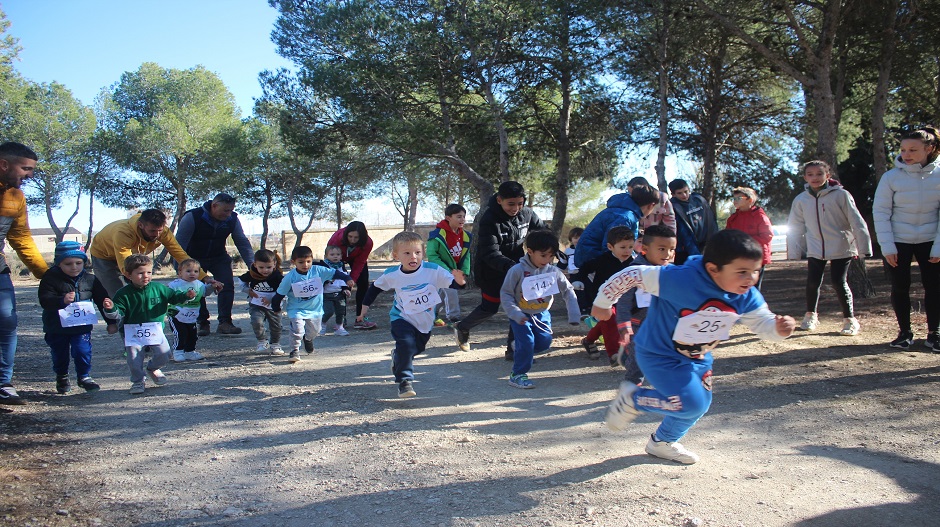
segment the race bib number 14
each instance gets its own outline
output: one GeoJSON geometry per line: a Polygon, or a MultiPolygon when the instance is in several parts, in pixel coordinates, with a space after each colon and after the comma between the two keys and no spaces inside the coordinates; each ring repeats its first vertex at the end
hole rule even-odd
{"type": "Polygon", "coordinates": [[[525,277],[522,282],[522,295],[525,300],[532,301],[559,293],[559,289],[555,273],[542,274],[525,277]]]}

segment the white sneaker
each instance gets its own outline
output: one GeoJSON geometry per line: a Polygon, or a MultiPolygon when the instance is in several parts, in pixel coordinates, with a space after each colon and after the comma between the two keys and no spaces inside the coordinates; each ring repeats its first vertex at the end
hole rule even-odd
{"type": "Polygon", "coordinates": [[[634,393],[638,390],[638,386],[630,381],[622,381],[619,392],[616,398],[611,402],[606,415],[606,424],[611,430],[618,431],[623,430],[627,425],[638,417],[641,413],[635,406],[632,397],[634,393]]]}
{"type": "Polygon", "coordinates": [[[816,329],[818,325],[818,318],[816,312],[807,312],[804,317],[800,325],[800,330],[811,331],[816,329]]]}
{"type": "Polygon", "coordinates": [[[166,376],[162,372],[159,368],[155,370],[147,370],[146,372],[155,385],[160,386],[166,385],[168,381],[166,376]]]}
{"type": "Polygon", "coordinates": [[[337,336],[349,336],[349,332],[342,326],[337,326],[334,333],[337,336]]]}
{"type": "Polygon", "coordinates": [[[860,329],[860,325],[856,318],[853,317],[849,318],[845,318],[843,327],[839,333],[844,336],[852,336],[857,335],[860,329]]]}
{"type": "Polygon", "coordinates": [[[186,356],[184,351],[182,350],[174,350],[172,356],[173,361],[176,362],[183,362],[186,360],[186,356]]]}
{"type": "Polygon", "coordinates": [[[677,442],[656,441],[652,434],[645,448],[647,453],[655,457],[679,462],[685,464],[694,464],[699,460],[699,456],[693,452],[687,450],[684,446],[677,442]]]}
{"type": "Polygon", "coordinates": [[[327,331],[325,326],[323,327],[321,327],[321,329],[319,332],[319,336],[325,336],[327,335],[327,331]]]}
{"type": "Polygon", "coordinates": [[[271,346],[270,353],[272,355],[278,356],[281,356],[286,354],[282,348],[278,345],[271,346]]]}
{"type": "Polygon", "coordinates": [[[258,342],[256,350],[257,352],[261,352],[266,351],[269,347],[270,346],[268,342],[264,341],[260,342],[258,342]]]}
{"type": "Polygon", "coordinates": [[[185,359],[188,361],[196,361],[203,360],[204,356],[198,352],[196,351],[192,351],[190,352],[186,352],[185,355],[185,359]]]}

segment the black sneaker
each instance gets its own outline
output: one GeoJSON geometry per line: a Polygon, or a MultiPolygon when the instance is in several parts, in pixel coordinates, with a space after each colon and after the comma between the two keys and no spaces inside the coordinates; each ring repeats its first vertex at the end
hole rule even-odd
{"type": "Polygon", "coordinates": [[[399,398],[407,398],[416,396],[416,393],[413,387],[412,381],[408,380],[404,380],[399,383],[399,398]]]}
{"type": "Polygon", "coordinates": [[[90,377],[85,377],[78,380],[78,386],[82,388],[87,392],[94,392],[100,390],[100,386],[90,377]]]}
{"type": "Polygon", "coordinates": [[[896,339],[890,342],[890,347],[900,349],[907,350],[913,343],[914,336],[912,332],[907,332],[901,331],[896,339]]]}
{"type": "Polygon", "coordinates": [[[291,351],[288,358],[289,362],[294,363],[298,362],[302,359],[301,358],[298,351],[296,350],[292,350],[294,351],[291,351]]]}
{"type": "Polygon", "coordinates": [[[462,351],[470,351],[469,339],[470,335],[469,330],[465,330],[460,328],[458,324],[454,326],[455,339],[458,346],[462,351]]]}
{"type": "Polygon", "coordinates": [[[940,344],[940,335],[937,331],[929,332],[924,343],[925,347],[932,351],[938,351],[940,344]]]}
{"type": "Polygon", "coordinates": [[[56,383],[56,389],[57,393],[61,394],[65,394],[71,391],[72,388],[70,382],[68,375],[62,376],[57,376],[56,383]]]}
{"type": "Polygon", "coordinates": [[[514,342],[508,344],[506,349],[504,353],[504,359],[511,362],[514,361],[514,342]]]}
{"type": "Polygon", "coordinates": [[[7,383],[0,386],[0,404],[13,405],[25,405],[26,403],[18,394],[11,384],[7,383]]]}
{"type": "Polygon", "coordinates": [[[211,329],[209,321],[198,322],[198,327],[197,336],[202,337],[211,335],[211,329]]]}
{"type": "Polygon", "coordinates": [[[314,344],[312,340],[313,339],[309,340],[303,337],[303,346],[306,353],[310,354],[314,352],[314,344]]]}

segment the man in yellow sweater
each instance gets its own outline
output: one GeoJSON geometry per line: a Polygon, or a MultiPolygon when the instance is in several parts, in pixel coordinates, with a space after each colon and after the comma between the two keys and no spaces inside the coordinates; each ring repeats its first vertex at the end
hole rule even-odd
{"type": "Polygon", "coordinates": [[[15,296],[9,268],[2,251],[6,241],[14,249],[22,261],[37,278],[41,278],[48,269],[33,240],[29,229],[25,196],[19,188],[25,180],[33,175],[38,158],[34,151],[22,144],[14,142],[0,143],[0,404],[25,404],[11,384],[17,340],[17,318],[15,296]]]}

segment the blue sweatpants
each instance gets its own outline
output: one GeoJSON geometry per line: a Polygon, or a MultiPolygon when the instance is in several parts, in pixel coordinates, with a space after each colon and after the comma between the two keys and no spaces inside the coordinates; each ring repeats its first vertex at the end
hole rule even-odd
{"type": "Polygon", "coordinates": [[[632,396],[637,409],[648,412],[662,414],[664,418],[656,432],[657,438],[662,441],[675,442],[682,438],[687,432],[709,409],[712,399],[711,383],[713,358],[711,353],[706,353],[701,360],[693,360],[674,351],[674,356],[656,354],[637,348],[636,353],[637,362],[645,378],[655,388],[641,388],[632,396]]]}
{"type": "Polygon", "coordinates": [[[395,347],[392,357],[392,369],[396,384],[405,380],[414,380],[413,361],[414,357],[425,350],[430,337],[430,333],[422,333],[410,323],[403,319],[391,320],[391,333],[395,341],[395,347]]]}
{"type": "Polygon", "coordinates": [[[510,319],[511,332],[514,336],[514,360],[512,375],[519,375],[527,373],[531,368],[535,353],[540,353],[546,351],[550,348],[553,339],[551,331],[551,317],[548,311],[532,315],[523,325],[510,319]]]}
{"type": "Polygon", "coordinates": [[[70,356],[74,361],[76,374],[79,380],[90,375],[92,353],[91,332],[71,335],[46,333],[45,340],[50,347],[53,370],[57,376],[67,375],[69,370],[70,356]]]}

